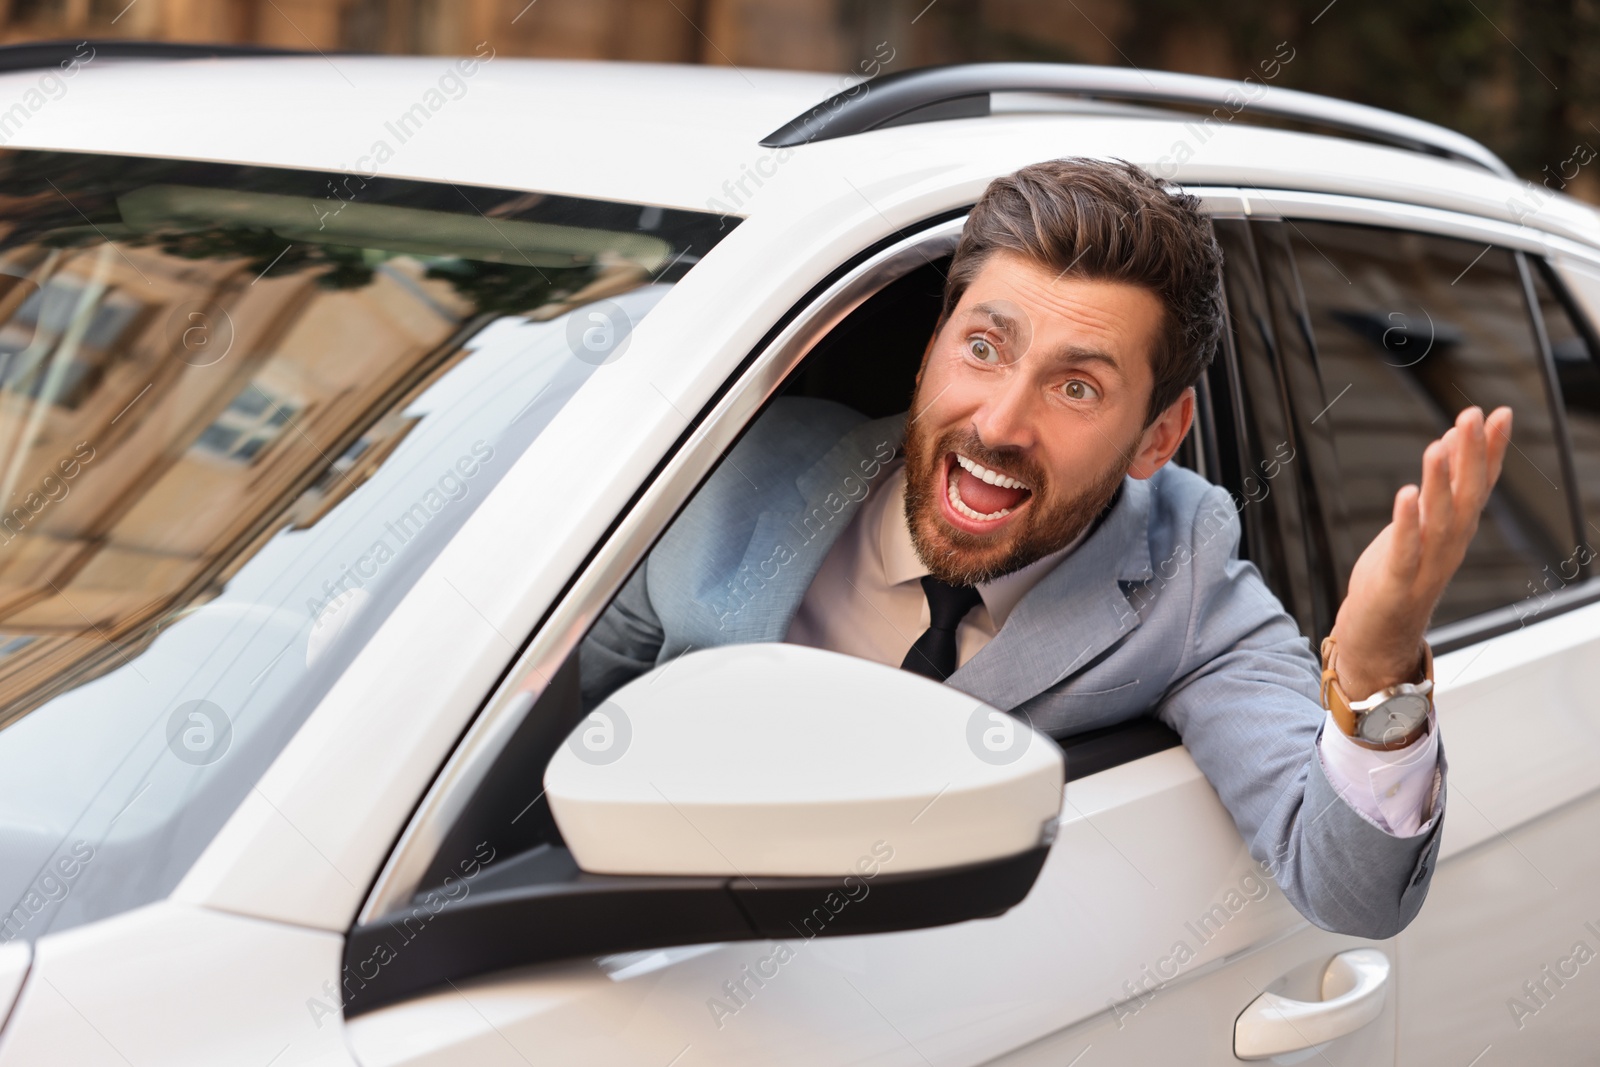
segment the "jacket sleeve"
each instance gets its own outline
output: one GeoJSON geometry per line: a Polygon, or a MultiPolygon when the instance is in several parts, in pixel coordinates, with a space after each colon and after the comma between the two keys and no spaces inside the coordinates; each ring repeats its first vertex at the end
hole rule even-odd
{"type": "Polygon", "coordinates": [[[584,712],[592,710],[624,684],[655,667],[664,639],[663,627],[650,601],[646,585],[646,574],[650,564],[647,558],[600,617],[579,646],[580,687],[584,712]]]}
{"type": "Polygon", "coordinates": [[[1230,497],[1219,487],[1206,491],[1188,538],[1162,573],[1176,565],[1189,576],[1191,609],[1184,655],[1156,713],[1180,734],[1189,753],[1216,790],[1256,860],[1261,863],[1300,912],[1322,929],[1375,939],[1393,937],[1415,917],[1426,895],[1439,843],[1445,805],[1443,748],[1439,754],[1439,785],[1429,828],[1411,838],[1391,835],[1361,816],[1330,783],[1316,749],[1325,714],[1319,697],[1320,668],[1308,642],[1250,562],[1238,559],[1240,524],[1230,497]]]}

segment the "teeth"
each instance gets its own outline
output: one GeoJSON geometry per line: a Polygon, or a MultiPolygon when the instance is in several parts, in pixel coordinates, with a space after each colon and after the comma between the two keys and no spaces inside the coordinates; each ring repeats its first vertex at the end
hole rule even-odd
{"type": "Polygon", "coordinates": [[[985,467],[956,452],[956,459],[958,464],[974,476],[988,483],[1004,488],[1025,489],[1029,488],[1023,483],[985,467]]]}
{"type": "Polygon", "coordinates": [[[957,512],[970,519],[977,521],[994,521],[1010,514],[1011,509],[1005,508],[993,513],[986,514],[978,513],[961,499],[958,486],[959,477],[953,468],[947,488],[948,498],[952,506],[957,512]]]}

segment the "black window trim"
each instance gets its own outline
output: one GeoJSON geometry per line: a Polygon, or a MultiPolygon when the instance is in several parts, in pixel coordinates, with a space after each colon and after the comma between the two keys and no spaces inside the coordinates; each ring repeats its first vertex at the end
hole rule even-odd
{"type": "Polygon", "coordinates": [[[1304,474],[1292,479],[1305,542],[1302,547],[1308,570],[1309,617],[1314,620],[1313,649],[1330,632],[1348,586],[1348,570],[1340,561],[1341,549],[1353,564],[1356,554],[1348,543],[1348,528],[1343,493],[1328,491],[1339,488],[1337,460],[1331,420],[1317,424],[1339,397],[1331,394],[1324,379],[1298,267],[1284,219],[1252,218],[1249,228],[1275,332],[1281,404],[1296,452],[1294,462],[1304,474]]]}
{"type": "Polygon", "coordinates": [[[1600,600],[1600,577],[1590,577],[1587,581],[1572,584],[1551,594],[1549,599],[1539,604],[1536,611],[1523,611],[1525,601],[1519,602],[1430,629],[1426,636],[1435,654],[1440,655],[1471,646],[1539,622],[1543,622],[1600,600]]]}
{"type": "Polygon", "coordinates": [[[1287,389],[1283,348],[1253,223],[1248,217],[1230,214],[1216,217],[1219,244],[1224,248],[1224,305],[1227,321],[1217,358],[1228,388],[1231,441],[1215,481],[1240,501],[1241,557],[1252,561],[1301,631],[1315,642],[1319,598],[1314,588],[1325,579],[1315,571],[1305,536],[1298,540],[1289,534],[1295,527],[1309,535],[1306,495],[1301,483],[1292,479],[1266,486],[1268,491],[1257,499],[1247,482],[1252,478],[1259,488],[1267,481],[1257,464],[1270,457],[1271,442],[1254,439],[1261,428],[1275,424],[1298,458],[1303,443],[1287,389]],[[1262,388],[1258,396],[1247,380],[1247,371],[1262,388]],[[1247,288],[1230,287],[1227,282],[1242,278],[1247,288]],[[1253,314],[1253,322],[1241,321],[1241,314],[1253,314]]]}
{"type": "MultiPolygon", "coordinates": [[[[1540,355],[1547,403],[1552,416],[1567,501],[1575,547],[1582,535],[1584,520],[1564,398],[1561,392],[1552,346],[1534,285],[1527,253],[1513,249],[1526,305],[1540,355]]],[[[1586,578],[1591,571],[1585,562],[1582,572],[1586,578]]]]}
{"type": "MultiPolygon", "coordinates": [[[[1548,256],[1529,255],[1531,270],[1537,272],[1554,299],[1561,306],[1587,348],[1590,359],[1600,371],[1600,328],[1591,320],[1582,303],[1572,293],[1557,267],[1548,256]]],[[[1580,543],[1588,543],[1587,519],[1576,469],[1577,455],[1572,446],[1565,398],[1561,391],[1559,371],[1555,364],[1553,344],[1549,342],[1541,310],[1540,315],[1541,336],[1546,347],[1549,379],[1554,393],[1553,402],[1560,413],[1563,437],[1566,443],[1569,462],[1564,475],[1571,480],[1577,532],[1580,543]]],[[[1592,561],[1584,565],[1583,576],[1592,579],[1600,579],[1600,565],[1592,561]]],[[[1533,290],[1530,276],[1530,306],[1538,307],[1537,294],[1533,290]]],[[[1600,264],[1589,264],[1599,271],[1600,264]]]]}

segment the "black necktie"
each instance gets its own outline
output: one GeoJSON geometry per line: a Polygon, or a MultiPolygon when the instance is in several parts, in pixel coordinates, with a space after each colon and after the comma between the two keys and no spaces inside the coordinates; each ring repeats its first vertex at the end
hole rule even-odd
{"type": "Polygon", "coordinates": [[[954,672],[957,665],[956,629],[967,613],[981,602],[981,595],[974,586],[949,584],[928,574],[920,580],[930,608],[930,626],[911,648],[901,664],[902,668],[942,682],[954,672]]]}

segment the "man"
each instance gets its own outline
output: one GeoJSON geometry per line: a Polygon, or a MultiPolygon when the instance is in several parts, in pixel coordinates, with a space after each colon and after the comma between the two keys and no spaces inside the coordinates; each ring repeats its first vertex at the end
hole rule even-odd
{"type": "Polygon", "coordinates": [[[1427,686],[1432,660],[1423,638],[1429,615],[1464,555],[1509,443],[1511,411],[1467,409],[1422,455],[1423,483],[1397,492],[1392,521],[1358,559],[1319,671],[1318,660],[1252,564],[1237,559],[1240,524],[1229,494],[1169,462],[1193,422],[1194,384],[1207,367],[1221,331],[1220,254],[1197,204],[1129,164],[1066,160],[1034,165],[992,183],[970,215],[950,268],[941,317],[925,351],[909,414],[871,422],[839,405],[800,400],[773,404],[688,507],[596,626],[580,651],[585,704],[592,707],[624,681],[691,649],[736,642],[785,640],[863,656],[940,679],[1057,737],[1153,713],[1176,730],[1220,796],[1248,845],[1300,911],[1322,928],[1374,938],[1392,937],[1415,916],[1427,891],[1443,818],[1445,764],[1427,686]]]}

